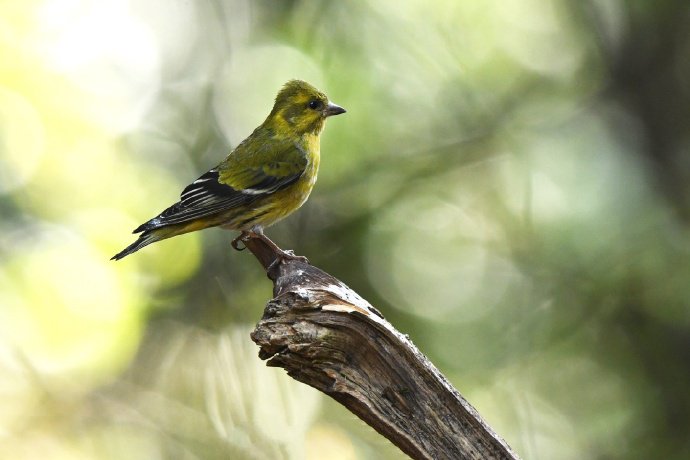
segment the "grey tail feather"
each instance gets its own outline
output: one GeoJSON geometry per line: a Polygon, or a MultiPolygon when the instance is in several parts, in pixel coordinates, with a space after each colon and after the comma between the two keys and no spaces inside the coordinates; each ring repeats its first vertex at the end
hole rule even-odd
{"type": "Polygon", "coordinates": [[[148,245],[161,239],[151,232],[143,232],[136,241],[128,246],[123,250],[111,258],[111,260],[119,260],[131,254],[148,245]]]}

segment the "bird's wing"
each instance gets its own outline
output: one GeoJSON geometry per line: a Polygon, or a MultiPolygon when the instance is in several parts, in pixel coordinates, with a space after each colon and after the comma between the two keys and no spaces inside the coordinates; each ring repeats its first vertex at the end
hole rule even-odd
{"type": "MultiPolygon", "coordinates": [[[[159,215],[137,228],[134,233],[153,229],[168,225],[186,222],[215,214],[248,204],[287,187],[298,180],[304,172],[308,161],[306,155],[293,142],[272,149],[269,155],[246,154],[242,149],[248,146],[242,145],[217,167],[204,174],[183,190],[180,201],[167,209],[159,215]]],[[[267,146],[260,146],[259,150],[267,149],[267,146]]]]}

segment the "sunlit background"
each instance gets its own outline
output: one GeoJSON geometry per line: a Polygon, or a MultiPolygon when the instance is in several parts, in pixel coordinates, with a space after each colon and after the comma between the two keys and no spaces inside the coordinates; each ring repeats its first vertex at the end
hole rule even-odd
{"type": "Polygon", "coordinates": [[[264,119],[281,84],[301,77],[322,89],[349,113],[330,120],[323,136],[320,179],[308,204],[267,233],[283,247],[292,248],[361,293],[419,346],[516,451],[526,459],[686,459],[690,457],[690,8],[688,0],[489,0],[285,1],[213,0],[0,0],[0,459],[401,459],[403,454],[335,402],[260,362],[248,335],[271,295],[271,284],[251,255],[230,250],[231,233],[215,229],[158,243],[115,264],[108,259],[133,240],[131,230],[175,201],[184,186],[214,165],[264,119]]]}

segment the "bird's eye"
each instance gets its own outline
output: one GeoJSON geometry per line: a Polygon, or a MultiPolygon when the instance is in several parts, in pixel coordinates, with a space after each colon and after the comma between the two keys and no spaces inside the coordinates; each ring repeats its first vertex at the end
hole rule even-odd
{"type": "Polygon", "coordinates": [[[311,100],[308,105],[310,109],[316,110],[320,109],[322,106],[322,105],[321,101],[317,100],[311,100]]]}

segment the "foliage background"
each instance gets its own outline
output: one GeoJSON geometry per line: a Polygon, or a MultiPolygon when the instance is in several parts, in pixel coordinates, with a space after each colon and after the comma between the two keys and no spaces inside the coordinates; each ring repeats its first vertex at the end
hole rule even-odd
{"type": "Polygon", "coordinates": [[[690,458],[690,4],[683,0],[488,0],[384,1],[112,0],[0,0],[0,459],[404,458],[396,449],[336,404],[259,362],[248,334],[270,295],[270,284],[250,255],[229,250],[230,233],[215,229],[159,243],[115,264],[107,259],[131,241],[130,230],[172,203],[185,185],[212,166],[264,119],[279,87],[290,78],[303,78],[323,89],[349,113],[329,121],[322,142],[322,166],[316,190],[303,210],[269,231],[270,236],[347,283],[375,305],[420,347],[519,454],[529,459],[690,458]]]}

